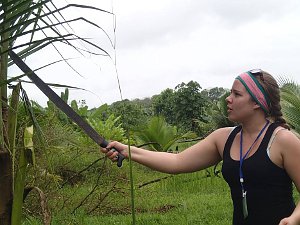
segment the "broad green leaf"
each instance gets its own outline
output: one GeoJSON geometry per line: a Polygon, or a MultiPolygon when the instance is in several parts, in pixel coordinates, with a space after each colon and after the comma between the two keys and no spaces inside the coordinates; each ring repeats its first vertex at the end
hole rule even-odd
{"type": "Polygon", "coordinates": [[[33,143],[32,139],[33,137],[33,126],[32,126],[25,128],[24,135],[24,141],[23,139],[24,146],[22,147],[20,151],[19,162],[16,173],[16,176],[14,188],[12,218],[12,225],[17,225],[21,224],[22,212],[23,200],[24,190],[27,173],[27,168],[29,164],[34,164],[33,143]]]}

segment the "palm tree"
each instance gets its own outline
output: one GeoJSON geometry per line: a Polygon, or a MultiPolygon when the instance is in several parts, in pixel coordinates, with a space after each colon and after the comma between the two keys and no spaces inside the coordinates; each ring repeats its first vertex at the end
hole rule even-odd
{"type": "Polygon", "coordinates": [[[16,116],[20,86],[18,84],[14,89],[16,98],[10,103],[8,103],[8,85],[16,81],[21,82],[20,78],[24,75],[8,79],[8,67],[13,64],[9,58],[8,53],[11,50],[15,51],[22,58],[28,57],[38,51],[48,46],[54,47],[61,56],[61,60],[68,64],[68,60],[64,58],[62,54],[56,46],[58,42],[73,48],[81,54],[85,52],[92,54],[109,56],[108,52],[98,46],[89,40],[82,38],[74,34],[71,28],[72,22],[80,20],[101,30],[108,38],[113,46],[111,40],[105,31],[98,25],[82,17],[78,17],[67,20],[63,17],[64,10],[71,8],[95,10],[95,11],[113,16],[112,13],[98,8],[89,6],[72,4],[66,5],[60,8],[56,7],[53,0],[1,0],[0,5],[0,69],[0,140],[0,225],[20,224],[20,216],[16,219],[12,219],[13,210],[13,205],[17,200],[14,198],[16,194],[16,187],[18,186],[14,180],[15,175],[14,170],[16,125],[16,116]],[[86,44],[84,46],[94,47],[92,51],[80,48],[74,44],[79,41],[86,44]]]}

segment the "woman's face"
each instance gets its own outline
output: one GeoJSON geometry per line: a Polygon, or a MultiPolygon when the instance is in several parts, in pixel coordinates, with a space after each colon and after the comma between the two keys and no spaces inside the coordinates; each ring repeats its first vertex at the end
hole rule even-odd
{"type": "Polygon", "coordinates": [[[228,117],[231,121],[238,122],[242,122],[248,118],[253,114],[255,108],[259,107],[258,106],[252,99],[250,95],[247,91],[246,89],[240,81],[236,79],[233,84],[231,91],[231,94],[226,98],[227,106],[228,117]]]}

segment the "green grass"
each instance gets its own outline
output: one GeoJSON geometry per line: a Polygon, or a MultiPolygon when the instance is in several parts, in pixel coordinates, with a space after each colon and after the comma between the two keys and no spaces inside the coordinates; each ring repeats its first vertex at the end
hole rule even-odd
{"type": "MultiPolygon", "coordinates": [[[[154,225],[155,224],[216,224],[220,225],[231,224],[232,207],[228,188],[225,182],[222,178],[214,177],[206,177],[207,172],[201,171],[196,173],[176,175],[172,176],[154,171],[136,164],[134,164],[135,204],[136,220],[136,224],[154,225]],[[152,183],[139,188],[138,186],[147,182],[164,177],[169,177],[157,182],[152,183]]],[[[131,199],[130,194],[130,185],[125,172],[129,170],[126,162],[122,169],[116,168],[115,165],[108,165],[107,171],[110,173],[108,177],[103,178],[95,194],[73,213],[71,212],[93,188],[96,178],[88,174],[89,179],[80,184],[74,186],[68,185],[61,189],[49,194],[50,199],[48,199],[52,214],[52,225],[83,225],[132,224],[130,203],[131,199]],[[98,209],[87,215],[87,211],[95,206],[98,198],[105,193],[113,186],[113,182],[117,179],[119,173],[123,179],[116,186],[116,187],[101,204],[98,209]]],[[[31,225],[42,224],[38,218],[38,215],[33,215],[24,220],[24,225],[31,225]]]]}
{"type": "MultiPolygon", "coordinates": [[[[135,200],[136,224],[141,225],[172,225],[176,224],[181,225],[190,225],[194,224],[203,225],[230,225],[232,222],[232,206],[229,189],[223,178],[214,176],[207,176],[213,172],[211,168],[206,171],[200,171],[195,173],[175,175],[169,175],[153,171],[140,165],[133,163],[133,169],[135,192],[135,200]],[[149,182],[157,179],[162,179],[157,182],[149,182]],[[140,184],[150,183],[139,188],[140,184]]],[[[51,191],[47,194],[52,216],[52,225],[106,225],[110,224],[123,225],[132,225],[130,188],[129,175],[129,167],[128,162],[124,162],[123,168],[117,168],[115,164],[108,162],[102,167],[102,162],[100,163],[83,174],[84,178],[77,183],[72,185],[67,185],[60,189],[56,188],[51,191]],[[84,203],[82,202],[94,188],[97,182],[99,184],[92,195],[88,197],[84,203]],[[98,200],[107,194],[107,195],[102,201],[98,200]],[[73,210],[82,203],[78,210],[73,210]],[[92,208],[96,208],[92,212],[88,213],[92,208]],[[101,179],[97,179],[99,174],[101,179]]],[[[38,205],[34,211],[31,205],[27,205],[29,208],[26,214],[27,216],[22,225],[38,225],[42,224],[38,205]]],[[[82,161],[75,165],[71,165],[77,167],[79,171],[82,161]]]]}

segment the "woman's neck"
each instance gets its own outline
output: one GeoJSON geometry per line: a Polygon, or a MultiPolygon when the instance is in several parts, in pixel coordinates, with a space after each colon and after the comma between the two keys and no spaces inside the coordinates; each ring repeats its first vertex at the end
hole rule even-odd
{"type": "Polygon", "coordinates": [[[260,117],[255,119],[243,122],[242,125],[243,133],[251,136],[254,135],[256,135],[265,125],[267,121],[268,120],[264,117],[260,117]]]}

